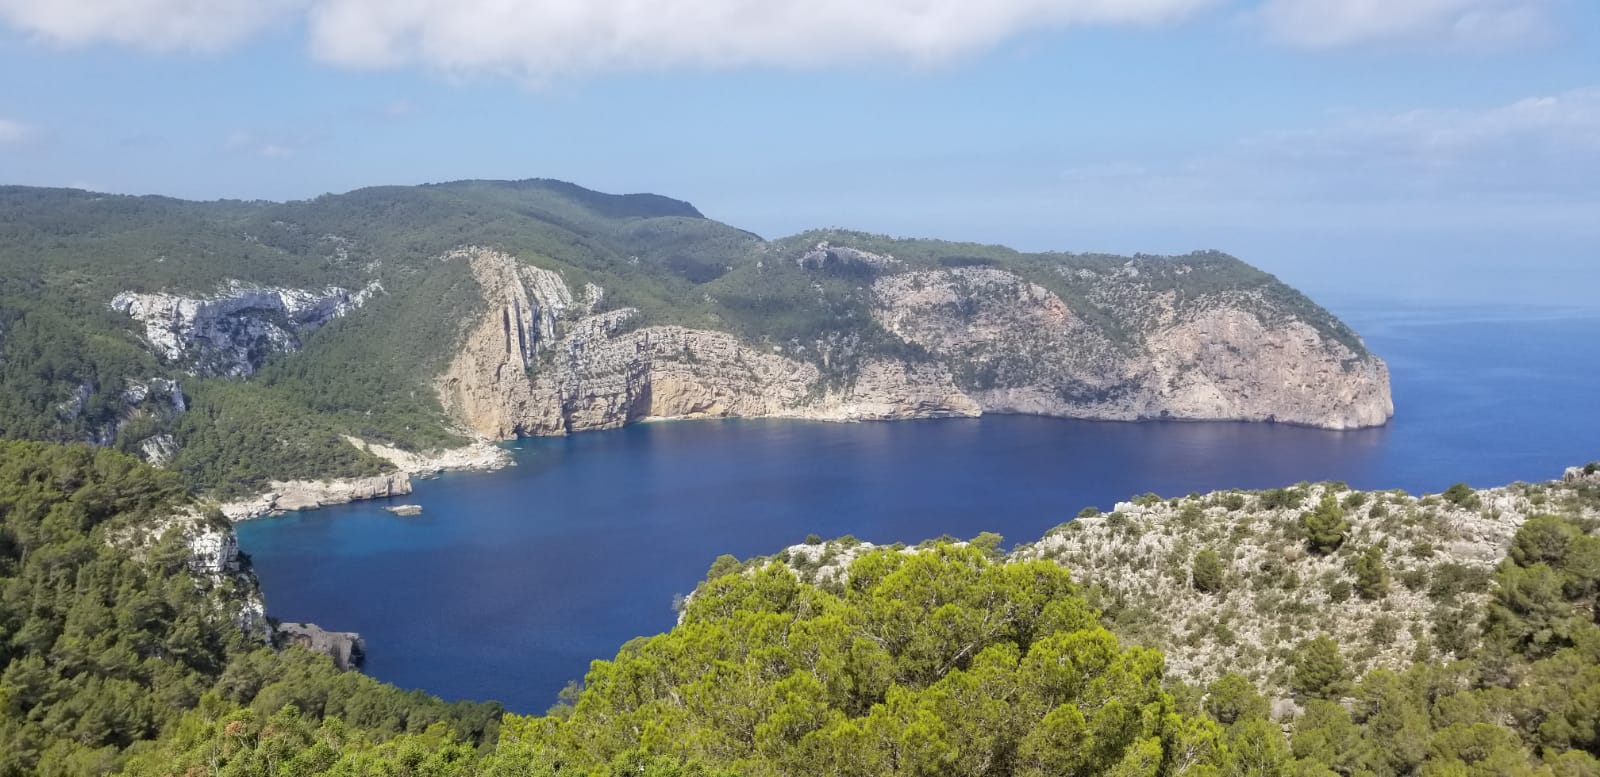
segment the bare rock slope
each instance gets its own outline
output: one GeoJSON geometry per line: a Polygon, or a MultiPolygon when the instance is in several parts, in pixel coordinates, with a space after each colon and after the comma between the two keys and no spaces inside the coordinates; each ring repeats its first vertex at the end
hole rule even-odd
{"type": "Polygon", "coordinates": [[[1060,282],[1082,298],[1075,307],[1052,290],[1008,270],[986,267],[908,270],[892,257],[822,245],[798,259],[804,268],[826,267],[829,261],[852,261],[870,269],[870,322],[896,345],[841,364],[830,364],[824,343],[756,344],[727,332],[666,325],[641,325],[638,310],[603,307],[604,291],[590,284],[577,294],[559,274],[490,249],[462,249],[445,260],[470,262],[488,312],[469,324],[457,354],[436,385],[442,403],[455,419],[477,434],[496,439],[610,428],[652,418],[755,417],[861,420],[976,416],[988,412],[1115,420],[1169,419],[1273,421],[1339,429],[1382,425],[1393,413],[1386,366],[1347,331],[1329,332],[1258,291],[1222,291],[1183,297],[1147,268],[1180,274],[1191,271],[1177,259],[1166,265],[1132,263],[1106,273],[1081,270],[1060,282]]]}

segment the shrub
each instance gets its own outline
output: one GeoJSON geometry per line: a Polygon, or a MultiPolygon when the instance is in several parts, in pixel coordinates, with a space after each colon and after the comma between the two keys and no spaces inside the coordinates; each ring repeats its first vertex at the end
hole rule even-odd
{"type": "Polygon", "coordinates": [[[1486,570],[1474,568],[1454,562],[1448,562],[1436,566],[1433,571],[1432,583],[1429,589],[1429,597],[1437,602],[1449,601],[1462,593],[1471,592],[1481,592],[1487,588],[1489,575],[1486,570]]]}
{"type": "Polygon", "coordinates": [[[1475,491],[1465,483],[1456,483],[1448,488],[1442,495],[1444,499],[1459,507],[1468,508],[1475,508],[1480,504],[1480,500],[1475,491]]]}
{"type": "Polygon", "coordinates": [[[818,534],[812,533],[807,535],[804,541],[805,544],[814,546],[822,544],[823,540],[818,534]]]}
{"type": "Polygon", "coordinates": [[[1270,705],[1249,680],[1239,674],[1229,672],[1208,685],[1203,706],[1206,712],[1219,722],[1229,726],[1242,720],[1266,719],[1270,712],[1270,705]]]}
{"type": "Polygon", "coordinates": [[[1367,636],[1373,643],[1382,646],[1392,645],[1398,636],[1401,626],[1399,619],[1392,615],[1384,614],[1373,620],[1368,629],[1367,636]]]}
{"type": "Polygon", "coordinates": [[[1225,582],[1225,569],[1217,552],[1209,548],[1199,551],[1195,556],[1191,566],[1192,582],[1195,589],[1204,593],[1216,593],[1223,589],[1225,582]]]}
{"type": "Polygon", "coordinates": [[[1352,593],[1352,586],[1348,581],[1340,580],[1331,585],[1328,590],[1328,595],[1331,602],[1336,603],[1342,603],[1349,600],[1352,593]]]}
{"type": "Polygon", "coordinates": [[[1305,641],[1295,647],[1291,661],[1292,671],[1291,686],[1296,693],[1315,698],[1334,698],[1342,691],[1346,678],[1346,667],[1337,642],[1326,634],[1313,639],[1305,641]]]}
{"type": "Polygon", "coordinates": [[[1381,549],[1375,545],[1369,547],[1351,562],[1351,571],[1356,580],[1355,590],[1363,599],[1372,600],[1380,599],[1387,595],[1390,585],[1390,574],[1381,549]]]}
{"type": "Polygon", "coordinates": [[[737,558],[729,554],[722,554],[717,557],[707,572],[706,580],[714,580],[741,571],[743,566],[737,558]]]}
{"type": "Polygon", "coordinates": [[[1077,515],[1078,518],[1089,518],[1097,516],[1101,513],[1097,507],[1089,506],[1082,509],[1077,515]]]}
{"type": "Polygon", "coordinates": [[[1304,496],[1296,490],[1279,488],[1263,492],[1259,498],[1260,507],[1265,510],[1290,509],[1298,507],[1304,496]]]}
{"type": "Polygon", "coordinates": [[[1332,494],[1326,494],[1316,509],[1302,514],[1300,520],[1300,528],[1311,551],[1324,555],[1335,550],[1343,543],[1349,528],[1344,512],[1332,494]]]}

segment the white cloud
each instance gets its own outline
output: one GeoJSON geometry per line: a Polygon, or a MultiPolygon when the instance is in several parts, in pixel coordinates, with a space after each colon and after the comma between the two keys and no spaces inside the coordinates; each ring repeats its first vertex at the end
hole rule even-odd
{"type": "Polygon", "coordinates": [[[1273,37],[1290,44],[1315,50],[1372,44],[1407,42],[1469,47],[1506,46],[1538,38],[1550,30],[1550,0],[1267,0],[1252,14],[1273,37]]]}
{"type": "Polygon", "coordinates": [[[36,134],[32,126],[15,120],[0,118],[0,147],[21,144],[31,139],[36,134]]]}
{"type": "Polygon", "coordinates": [[[1090,195],[1177,202],[1318,202],[1373,203],[1414,202],[1555,202],[1592,207],[1598,202],[1592,182],[1600,179],[1600,86],[1478,109],[1422,109],[1393,114],[1355,117],[1325,127],[1262,134],[1163,165],[1101,165],[1120,174],[1088,176],[1071,169],[1062,179],[1071,190],[1090,195]]]}
{"type": "Polygon", "coordinates": [[[1178,19],[1220,0],[45,0],[0,0],[0,22],[49,40],[72,45],[107,42],[154,50],[223,48],[273,23],[305,22],[315,56],[340,65],[370,68],[416,64],[453,73],[505,73],[536,79],[571,73],[677,67],[824,66],[846,61],[885,59],[931,64],[985,49],[1013,36],[1040,29],[1081,24],[1156,24],[1178,19]]]}
{"type": "MultiPolygon", "coordinates": [[[[0,23],[65,46],[108,42],[148,50],[221,50],[272,26],[305,29],[313,55],[324,61],[355,68],[418,66],[459,75],[490,73],[540,80],[571,74],[668,68],[819,67],[858,61],[895,61],[923,65],[948,61],[1034,31],[1078,25],[1158,24],[1182,20],[1206,9],[1226,7],[1229,0],[0,0],[0,23]]],[[[1411,44],[1477,47],[1529,42],[1554,29],[1553,8],[1562,0],[1233,0],[1244,4],[1246,17],[1269,36],[1293,46],[1320,49],[1376,44],[1411,44]]]]}
{"type": "Polygon", "coordinates": [[[297,148],[307,141],[303,138],[297,141],[263,138],[247,131],[234,131],[227,136],[224,143],[225,150],[236,153],[248,154],[271,159],[283,159],[294,155],[297,148]]]}
{"type": "Polygon", "coordinates": [[[392,119],[404,119],[417,115],[421,110],[419,106],[408,98],[400,98],[389,103],[383,107],[382,114],[386,117],[392,119]]]}
{"type": "Polygon", "coordinates": [[[311,0],[0,0],[0,21],[47,40],[69,45],[108,42],[152,50],[220,50],[305,7],[311,0]]]}
{"type": "Polygon", "coordinates": [[[503,0],[321,0],[311,11],[312,50],[321,58],[348,66],[378,67],[417,62],[453,72],[499,71],[538,77],[574,72],[671,67],[723,67],[749,65],[808,67],[862,59],[894,59],[931,64],[986,48],[1025,31],[1078,24],[1156,23],[1173,20],[1208,4],[1213,0],[852,0],[540,0],[514,3],[503,0]]]}

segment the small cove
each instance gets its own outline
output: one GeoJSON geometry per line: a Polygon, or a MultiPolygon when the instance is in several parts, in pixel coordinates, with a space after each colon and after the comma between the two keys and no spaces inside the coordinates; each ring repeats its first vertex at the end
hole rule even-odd
{"type": "Polygon", "coordinates": [[[519,466],[495,473],[461,473],[421,482],[413,496],[355,504],[240,525],[241,543],[253,558],[274,616],[362,632],[369,644],[367,671],[379,679],[457,699],[498,699],[517,712],[542,712],[568,680],[581,678],[590,659],[610,657],[626,639],[671,628],[673,595],[690,591],[717,554],[769,554],[814,532],[826,537],[849,534],[881,544],[996,530],[1010,543],[1029,541],[1091,504],[1103,508],[1148,490],[1167,496],[1223,488],[1265,488],[1307,480],[1344,480],[1356,487],[1437,491],[1461,479],[1478,486],[1555,477],[1562,467],[1600,457],[1600,404],[1593,389],[1600,359],[1600,317],[1592,312],[1557,314],[1520,310],[1392,310],[1376,307],[1341,311],[1392,368],[1398,417],[1387,428],[1349,432],[1235,423],[1110,423],[1022,417],[856,424],[745,420],[656,423],[559,439],[529,439],[513,444],[519,466]],[[423,515],[399,518],[382,509],[402,502],[423,505],[423,515]]]}

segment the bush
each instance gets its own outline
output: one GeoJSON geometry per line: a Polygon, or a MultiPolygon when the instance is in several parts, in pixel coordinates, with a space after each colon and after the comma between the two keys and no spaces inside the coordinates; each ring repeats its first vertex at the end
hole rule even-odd
{"type": "Polygon", "coordinates": [[[1299,506],[1304,496],[1296,490],[1279,488],[1263,492],[1259,498],[1260,507],[1265,510],[1291,509],[1299,506]]]}
{"type": "Polygon", "coordinates": [[[1444,499],[1459,507],[1468,508],[1475,508],[1480,505],[1480,500],[1475,491],[1465,483],[1456,483],[1448,488],[1442,495],[1444,499]]]}
{"type": "Polygon", "coordinates": [[[729,554],[722,554],[716,558],[707,573],[706,580],[714,580],[741,571],[743,566],[737,558],[729,554]]]}
{"type": "Polygon", "coordinates": [[[1352,593],[1352,586],[1348,581],[1340,580],[1331,585],[1328,590],[1328,595],[1331,602],[1336,603],[1342,603],[1348,601],[1352,593]]]}
{"type": "Polygon", "coordinates": [[[1216,593],[1223,589],[1225,582],[1225,569],[1218,553],[1210,548],[1199,551],[1194,557],[1191,568],[1193,586],[1196,590],[1206,593],[1216,593]]]}
{"type": "Polygon", "coordinates": [[[1291,686],[1296,693],[1315,698],[1336,698],[1342,691],[1345,683],[1347,671],[1344,660],[1340,653],[1338,643],[1329,636],[1324,635],[1301,643],[1295,649],[1291,660],[1292,670],[1291,686]]]}
{"type": "Polygon", "coordinates": [[[1372,600],[1380,599],[1387,595],[1390,587],[1390,574],[1381,549],[1375,545],[1369,547],[1351,562],[1351,572],[1356,577],[1355,590],[1363,599],[1372,600]]]}
{"type": "Polygon", "coordinates": [[[1099,515],[1100,511],[1097,507],[1089,506],[1082,509],[1077,515],[1078,518],[1091,518],[1099,515]]]}
{"type": "Polygon", "coordinates": [[[1219,722],[1229,726],[1242,720],[1266,719],[1270,712],[1270,705],[1249,680],[1239,674],[1229,672],[1206,687],[1206,694],[1203,706],[1206,712],[1219,722]]]}
{"type": "Polygon", "coordinates": [[[1374,619],[1370,625],[1367,634],[1368,638],[1377,645],[1386,646],[1393,644],[1399,634],[1401,626],[1399,619],[1392,615],[1385,614],[1374,619]]]}
{"type": "Polygon", "coordinates": [[[1429,593],[1430,598],[1437,602],[1451,600],[1462,593],[1483,591],[1488,587],[1489,573],[1485,570],[1471,567],[1455,562],[1447,562],[1434,567],[1429,593]]]}
{"type": "Polygon", "coordinates": [[[1332,494],[1325,494],[1317,509],[1302,514],[1300,520],[1300,528],[1311,551],[1320,554],[1327,554],[1338,548],[1344,541],[1349,528],[1344,511],[1332,494]]]}
{"type": "Polygon", "coordinates": [[[804,541],[805,544],[813,546],[822,544],[823,540],[818,534],[812,533],[807,535],[804,541]]]}

